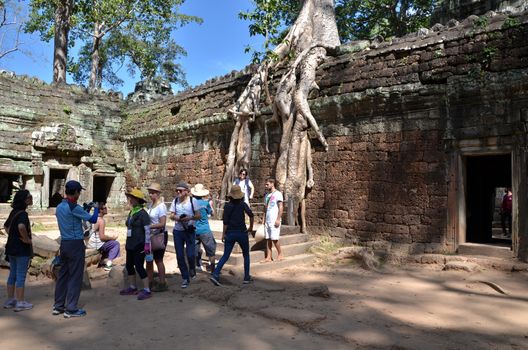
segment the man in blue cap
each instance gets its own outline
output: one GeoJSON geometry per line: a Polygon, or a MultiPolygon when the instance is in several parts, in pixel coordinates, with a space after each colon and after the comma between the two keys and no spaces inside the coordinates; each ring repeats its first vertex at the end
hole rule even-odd
{"type": "Polygon", "coordinates": [[[82,223],[83,220],[93,223],[97,222],[99,208],[95,206],[93,216],[83,209],[83,207],[77,204],[78,199],[83,188],[79,182],[70,179],[65,186],[65,197],[56,209],[56,215],[61,237],[60,252],[60,257],[62,265],[57,279],[55,291],[55,301],[52,314],[57,315],[64,313],[65,318],[86,316],[86,311],[77,307],[81,291],[85,260],[85,248],[82,223]]]}

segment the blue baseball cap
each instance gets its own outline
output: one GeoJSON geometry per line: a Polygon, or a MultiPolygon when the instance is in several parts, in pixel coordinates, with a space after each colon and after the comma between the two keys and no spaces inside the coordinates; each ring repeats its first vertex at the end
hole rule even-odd
{"type": "Polygon", "coordinates": [[[65,185],[65,189],[68,191],[78,191],[85,190],[79,182],[74,180],[69,180],[65,185]]]}

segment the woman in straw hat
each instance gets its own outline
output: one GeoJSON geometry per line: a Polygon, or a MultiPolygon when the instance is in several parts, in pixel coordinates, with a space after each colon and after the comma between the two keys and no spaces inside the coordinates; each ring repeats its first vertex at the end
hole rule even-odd
{"type": "MultiPolygon", "coordinates": [[[[165,229],[167,216],[167,208],[161,196],[161,187],[159,183],[152,183],[147,189],[152,203],[148,207],[148,212],[150,217],[151,223],[150,227],[151,231],[151,236],[159,235],[163,235],[164,247],[167,247],[168,235],[165,229]]],[[[159,284],[154,283],[154,263],[151,261],[147,261],[146,266],[150,288],[155,292],[162,292],[168,290],[168,288],[165,277],[165,266],[163,261],[165,250],[165,248],[156,250],[153,246],[153,259],[156,264],[159,276],[159,284]]]]}
{"type": "Polygon", "coordinates": [[[210,278],[213,284],[220,286],[221,284],[219,279],[220,271],[229,258],[235,243],[238,243],[242,249],[244,261],[244,284],[249,284],[252,280],[250,274],[249,240],[248,236],[248,232],[251,232],[253,228],[254,218],[252,211],[244,200],[244,194],[239,185],[234,185],[229,193],[230,201],[224,206],[223,221],[223,228],[222,241],[225,242],[224,253],[210,278]],[[244,213],[249,216],[250,222],[249,231],[246,227],[244,213]]]}
{"type": "Polygon", "coordinates": [[[206,255],[209,259],[209,269],[213,273],[215,266],[216,242],[208,221],[208,216],[213,214],[213,210],[208,200],[202,198],[209,195],[209,190],[206,189],[203,184],[197,184],[191,189],[191,193],[198,203],[200,207],[201,218],[196,221],[196,247],[195,251],[196,255],[196,265],[198,270],[201,270],[201,262],[200,243],[203,245],[206,255]]]}
{"type": "Polygon", "coordinates": [[[129,286],[119,292],[122,295],[134,295],[138,294],[135,275],[137,271],[143,283],[144,289],[140,291],[137,300],[143,300],[151,297],[151,292],[148,284],[147,273],[144,267],[145,255],[151,253],[150,238],[150,218],[148,214],[144,209],[144,205],[146,201],[143,193],[139,188],[134,188],[126,194],[131,209],[126,221],[127,230],[126,249],[126,268],[128,275],[129,286]]]}

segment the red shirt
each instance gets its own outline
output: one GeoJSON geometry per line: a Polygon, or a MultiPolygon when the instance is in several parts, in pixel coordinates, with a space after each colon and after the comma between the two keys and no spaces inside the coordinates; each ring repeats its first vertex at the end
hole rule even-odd
{"type": "Polygon", "coordinates": [[[507,194],[503,196],[502,207],[503,212],[510,213],[512,212],[512,195],[507,194]]]}

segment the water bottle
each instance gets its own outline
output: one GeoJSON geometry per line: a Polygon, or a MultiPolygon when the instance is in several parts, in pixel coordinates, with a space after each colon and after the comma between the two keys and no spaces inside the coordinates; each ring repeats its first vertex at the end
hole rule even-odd
{"type": "Polygon", "coordinates": [[[152,252],[148,254],[145,257],[146,262],[151,262],[155,259],[153,259],[153,255],[152,252]]]}

